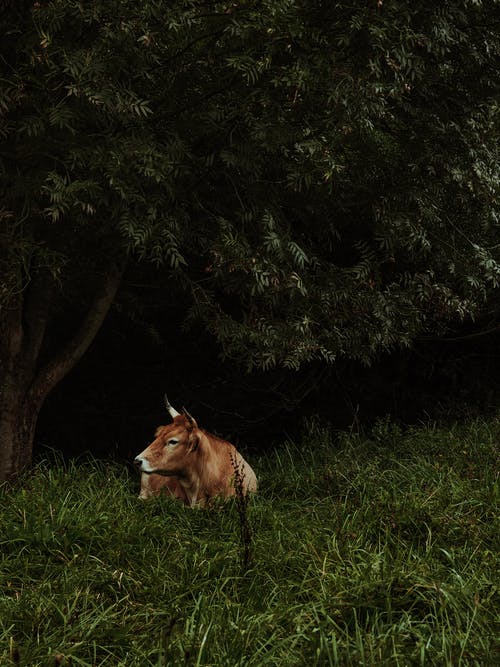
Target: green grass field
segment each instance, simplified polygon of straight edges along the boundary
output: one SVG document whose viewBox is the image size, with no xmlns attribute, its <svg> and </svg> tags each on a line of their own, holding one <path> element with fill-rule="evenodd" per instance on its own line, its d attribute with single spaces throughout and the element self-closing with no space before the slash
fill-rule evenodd
<svg viewBox="0 0 500 667">
<path fill-rule="evenodd" d="M 335 665 L 498 665 L 500 661 L 495 635 L 498 630 L 498 497 L 497 448 L 500 437 L 500 420 L 443 428 L 428 426 L 402 432 L 389 422 L 380 422 L 368 436 L 333 434 L 311 424 L 300 443 L 288 443 L 252 462 L 260 480 L 260 493 L 249 502 L 247 517 L 253 533 L 250 545 L 242 543 L 238 510 L 234 501 L 205 510 L 190 510 L 167 497 L 143 503 L 137 499 L 138 478 L 119 465 L 41 463 L 20 485 L 0 490 L 0 664 L 29 666 L 66 665 L 146 667 L 150 665 L 256 666 Z M 251 558 L 245 564 L 245 548 L 249 545 Z"/>
</svg>

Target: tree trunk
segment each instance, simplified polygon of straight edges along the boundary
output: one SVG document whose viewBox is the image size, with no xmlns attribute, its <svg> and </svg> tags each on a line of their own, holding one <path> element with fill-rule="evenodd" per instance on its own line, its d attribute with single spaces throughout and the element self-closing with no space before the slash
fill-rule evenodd
<svg viewBox="0 0 500 667">
<path fill-rule="evenodd" d="M 0 392 L 4 397 L 0 405 L 0 482 L 14 478 L 32 460 L 33 444 L 37 420 L 41 405 L 29 399 L 27 395 L 15 390 L 9 390 L 8 384 L 12 384 L 2 377 L 2 387 Z"/>
<path fill-rule="evenodd" d="M 35 431 L 39 412 L 47 395 L 80 359 L 96 335 L 113 301 L 123 274 L 124 266 L 111 266 L 103 276 L 100 286 L 79 328 L 71 339 L 44 365 L 40 366 L 39 359 L 49 315 L 53 288 L 53 282 L 49 276 L 42 273 L 32 279 L 29 291 L 26 295 L 16 295 L 2 313 L 0 320 L 0 483 L 16 477 L 20 471 L 31 463 Z"/>
</svg>

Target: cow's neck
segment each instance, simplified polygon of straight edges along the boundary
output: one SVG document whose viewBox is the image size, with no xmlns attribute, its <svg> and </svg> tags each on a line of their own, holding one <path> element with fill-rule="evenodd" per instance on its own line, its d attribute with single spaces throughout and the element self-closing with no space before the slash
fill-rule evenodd
<svg viewBox="0 0 500 667">
<path fill-rule="evenodd" d="M 191 507 L 195 505 L 197 501 L 198 497 L 199 489 L 199 482 L 184 477 L 182 478 L 178 478 L 179 482 L 183 489 L 187 497 L 188 503 Z"/>
<path fill-rule="evenodd" d="M 207 482 L 204 478 L 207 472 L 205 468 L 206 462 L 209 457 L 210 444 L 205 436 L 202 435 L 195 453 L 189 474 L 179 477 L 179 481 L 185 492 L 191 507 L 204 499 L 204 486 L 202 483 L 202 479 Z"/>
</svg>

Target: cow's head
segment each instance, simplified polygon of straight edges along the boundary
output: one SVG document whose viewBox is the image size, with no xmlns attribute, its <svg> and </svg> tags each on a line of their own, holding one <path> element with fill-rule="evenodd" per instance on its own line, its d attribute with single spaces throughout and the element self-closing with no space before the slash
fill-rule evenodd
<svg viewBox="0 0 500 667">
<path fill-rule="evenodd" d="M 193 454 L 197 449 L 199 441 L 199 431 L 195 419 L 185 411 L 181 414 L 173 408 L 165 397 L 166 407 L 173 420 L 171 424 L 159 427 L 156 432 L 154 441 L 141 453 L 133 460 L 140 471 L 148 474 L 155 473 L 170 476 L 174 475 L 181 477 L 185 476 Z"/>
</svg>

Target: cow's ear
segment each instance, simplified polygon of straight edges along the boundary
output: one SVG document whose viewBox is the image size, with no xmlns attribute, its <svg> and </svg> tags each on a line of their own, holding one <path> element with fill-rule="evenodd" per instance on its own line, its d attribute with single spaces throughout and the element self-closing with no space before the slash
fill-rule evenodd
<svg viewBox="0 0 500 667">
<path fill-rule="evenodd" d="M 197 451 L 196 450 L 199 444 L 199 436 L 194 432 L 190 434 L 188 442 L 189 448 L 189 452 Z"/>
<path fill-rule="evenodd" d="M 187 424 L 190 429 L 194 429 L 198 427 L 196 421 L 185 408 L 183 408 L 183 412 L 187 422 Z"/>
</svg>

